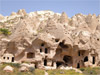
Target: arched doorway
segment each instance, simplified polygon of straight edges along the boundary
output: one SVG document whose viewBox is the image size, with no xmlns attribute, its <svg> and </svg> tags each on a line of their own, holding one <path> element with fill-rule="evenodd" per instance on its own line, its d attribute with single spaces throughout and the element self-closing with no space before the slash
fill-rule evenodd
<svg viewBox="0 0 100 75">
<path fill-rule="evenodd" d="M 47 59 L 44 59 L 44 66 L 47 66 Z"/>
<path fill-rule="evenodd" d="M 84 62 L 87 62 L 88 61 L 88 57 L 87 55 L 84 59 Z"/>
<path fill-rule="evenodd" d="M 80 63 L 77 63 L 77 68 L 80 68 Z"/>
<path fill-rule="evenodd" d="M 14 62 L 14 57 L 12 57 L 12 62 Z"/>
<path fill-rule="evenodd" d="M 93 56 L 92 59 L 92 64 L 95 64 L 95 56 Z"/>
</svg>

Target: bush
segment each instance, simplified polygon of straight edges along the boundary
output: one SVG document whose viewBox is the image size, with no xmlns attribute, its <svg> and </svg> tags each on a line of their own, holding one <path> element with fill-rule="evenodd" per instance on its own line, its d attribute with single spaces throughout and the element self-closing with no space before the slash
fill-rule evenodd
<svg viewBox="0 0 100 75">
<path fill-rule="evenodd" d="M 29 71 L 32 72 L 34 72 L 35 68 L 33 67 L 29 67 Z"/>
<path fill-rule="evenodd" d="M 82 71 L 86 70 L 84 68 L 80 68 L 81 72 Z"/>
<path fill-rule="evenodd" d="M 5 35 L 10 35 L 11 33 L 8 29 L 2 28 L 0 28 L 0 33 L 4 34 Z"/>
<path fill-rule="evenodd" d="M 97 75 L 96 70 L 92 68 L 86 67 L 88 68 L 84 68 L 86 69 L 82 72 L 86 75 Z"/>
</svg>

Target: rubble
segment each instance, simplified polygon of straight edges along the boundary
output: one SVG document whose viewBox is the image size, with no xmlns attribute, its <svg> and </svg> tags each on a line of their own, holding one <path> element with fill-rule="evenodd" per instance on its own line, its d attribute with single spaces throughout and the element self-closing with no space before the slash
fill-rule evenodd
<svg viewBox="0 0 100 75">
<path fill-rule="evenodd" d="M 3 70 L 7 72 L 13 72 L 13 68 L 10 66 L 6 66 Z"/>
</svg>

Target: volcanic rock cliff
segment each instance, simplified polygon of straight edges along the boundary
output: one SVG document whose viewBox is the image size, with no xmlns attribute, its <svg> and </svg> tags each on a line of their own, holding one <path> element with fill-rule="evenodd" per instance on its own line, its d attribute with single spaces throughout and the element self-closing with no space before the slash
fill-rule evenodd
<svg viewBox="0 0 100 75">
<path fill-rule="evenodd" d="M 10 29 L 8 30 L 12 33 L 9 35 L 5 35 L 1 33 L 0 36 L 0 56 L 4 63 L 5 62 L 25 62 L 23 61 L 33 62 L 36 66 L 40 68 L 46 66 L 53 66 L 54 62 L 56 65 L 56 67 L 59 67 L 59 65 L 70 66 L 77 67 L 77 68 L 85 66 L 96 66 L 100 65 L 100 15 L 96 16 L 94 13 L 93 15 L 89 14 L 90 15 L 77 14 L 70 18 L 67 16 L 65 12 L 62 13 L 62 14 L 51 12 L 53 11 L 39 11 L 28 13 L 23 9 L 22 9 L 17 12 L 18 13 L 12 12 L 10 16 L 4 16 L 0 15 L 0 28 Z M 5 54 L 9 54 L 9 57 L 11 57 L 10 53 L 11 54 L 13 55 L 14 59 L 13 61 L 5 59 L 4 60 Z"/>
</svg>

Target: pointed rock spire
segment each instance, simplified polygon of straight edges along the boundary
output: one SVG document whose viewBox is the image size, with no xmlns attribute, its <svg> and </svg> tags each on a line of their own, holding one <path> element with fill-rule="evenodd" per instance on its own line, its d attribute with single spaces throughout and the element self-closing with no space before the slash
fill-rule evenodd
<svg viewBox="0 0 100 75">
<path fill-rule="evenodd" d="M 60 19 L 60 23 L 68 23 L 68 17 L 64 11 L 61 15 Z"/>
<path fill-rule="evenodd" d="M 12 11 L 11 16 L 17 15 L 15 12 L 13 12 Z"/>
<path fill-rule="evenodd" d="M 26 9 L 20 9 L 17 13 L 18 15 L 22 15 L 23 16 L 27 15 L 26 11 L 24 10 Z"/>
<path fill-rule="evenodd" d="M 90 28 L 92 33 L 94 33 L 96 29 L 98 24 L 100 23 L 98 23 L 98 19 L 97 19 L 95 14 L 93 15 L 89 14 L 86 18 L 86 23 L 87 23 L 89 28 Z"/>
<path fill-rule="evenodd" d="M 0 14 L 0 20 L 4 19 L 4 16 Z"/>
</svg>

